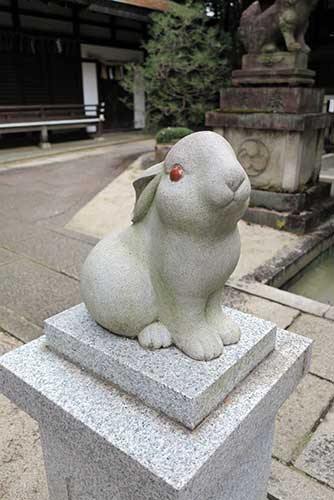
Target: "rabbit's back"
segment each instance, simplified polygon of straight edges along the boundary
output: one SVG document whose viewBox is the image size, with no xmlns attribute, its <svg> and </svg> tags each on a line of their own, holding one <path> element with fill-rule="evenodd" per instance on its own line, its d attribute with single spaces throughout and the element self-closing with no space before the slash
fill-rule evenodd
<svg viewBox="0 0 334 500">
<path fill-rule="evenodd" d="M 130 337 L 135 337 L 148 324 L 155 320 L 157 316 L 154 294 L 148 270 L 133 248 L 120 238 L 111 235 L 100 241 L 90 254 L 84 264 L 81 276 L 81 293 L 88 310 L 99 324 L 112 332 Z"/>
</svg>

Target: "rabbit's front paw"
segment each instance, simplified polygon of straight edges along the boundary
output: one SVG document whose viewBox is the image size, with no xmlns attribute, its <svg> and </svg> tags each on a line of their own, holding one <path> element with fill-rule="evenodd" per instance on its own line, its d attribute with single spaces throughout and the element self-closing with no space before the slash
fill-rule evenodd
<svg viewBox="0 0 334 500">
<path fill-rule="evenodd" d="M 217 358 L 223 353 L 223 343 L 218 333 L 208 328 L 201 330 L 196 329 L 196 333 L 194 333 L 180 337 L 174 340 L 175 345 L 186 354 L 196 360 L 207 361 Z"/>
<path fill-rule="evenodd" d="M 145 327 L 138 335 L 138 340 L 140 344 L 144 347 L 151 349 L 158 349 L 164 347 L 169 347 L 172 343 L 172 339 L 170 333 L 166 327 L 162 323 L 158 322 L 154 322 Z"/>
</svg>

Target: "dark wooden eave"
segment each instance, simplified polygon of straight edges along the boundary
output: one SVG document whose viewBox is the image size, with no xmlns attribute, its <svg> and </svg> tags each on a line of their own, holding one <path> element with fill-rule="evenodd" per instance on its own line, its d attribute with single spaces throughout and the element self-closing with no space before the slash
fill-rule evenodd
<svg viewBox="0 0 334 500">
<path fill-rule="evenodd" d="M 116 3 L 118 3 L 140 7 L 146 9 L 153 10 L 164 11 L 168 10 L 169 5 L 169 1 L 167 0 L 110 0 Z"/>
<path fill-rule="evenodd" d="M 107 14 L 108 15 L 121 17 L 141 22 L 147 23 L 149 20 L 149 15 L 154 11 L 166 11 L 168 8 L 168 0 L 64 0 L 52 0 L 56 3 L 63 4 L 75 4 L 88 11 Z"/>
</svg>

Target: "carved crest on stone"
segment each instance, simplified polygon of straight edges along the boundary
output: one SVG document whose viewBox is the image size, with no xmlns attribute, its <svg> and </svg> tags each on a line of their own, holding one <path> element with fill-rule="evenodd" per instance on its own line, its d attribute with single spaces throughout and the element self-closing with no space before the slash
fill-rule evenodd
<svg viewBox="0 0 334 500">
<path fill-rule="evenodd" d="M 239 148 L 237 155 L 238 159 L 250 177 L 254 177 L 260 175 L 266 169 L 270 159 L 270 154 L 268 149 L 266 145 L 261 141 L 257 139 L 248 139 L 243 141 Z"/>
</svg>

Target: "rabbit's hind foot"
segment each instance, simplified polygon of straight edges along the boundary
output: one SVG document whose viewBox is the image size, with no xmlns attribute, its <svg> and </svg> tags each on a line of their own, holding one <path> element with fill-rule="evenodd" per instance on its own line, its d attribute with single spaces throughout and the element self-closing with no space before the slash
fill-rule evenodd
<svg viewBox="0 0 334 500">
<path fill-rule="evenodd" d="M 230 345 L 239 342 L 241 336 L 241 332 L 239 326 L 223 312 L 221 304 L 222 291 L 218 291 L 210 297 L 207 305 L 206 314 L 207 320 L 210 325 L 218 332 L 219 336 L 222 341 L 224 345 Z"/>
<path fill-rule="evenodd" d="M 140 332 L 138 336 L 138 340 L 141 345 L 146 348 L 152 349 L 156 349 L 163 348 L 171 346 L 172 342 L 172 338 L 170 333 L 168 329 L 160 322 L 157 321 L 152 323 L 147 326 Z"/>
<path fill-rule="evenodd" d="M 241 332 L 239 326 L 232 320 L 224 314 L 220 307 L 220 310 L 216 310 L 214 314 L 211 309 L 211 314 L 208 315 L 208 319 L 209 323 L 218 333 L 224 345 L 229 345 L 234 344 L 239 342 L 241 336 Z"/>
<path fill-rule="evenodd" d="M 228 345 L 235 344 L 239 342 L 241 336 L 241 332 L 239 326 L 232 320 L 226 316 L 222 314 L 222 320 L 218 329 L 219 335 L 222 340 L 224 345 Z M 218 327 L 218 325 L 215 326 Z"/>
</svg>

